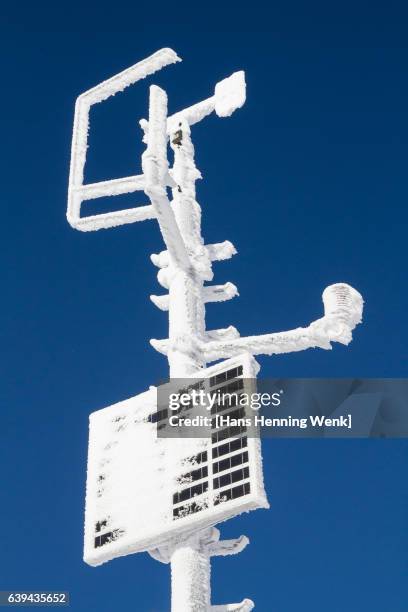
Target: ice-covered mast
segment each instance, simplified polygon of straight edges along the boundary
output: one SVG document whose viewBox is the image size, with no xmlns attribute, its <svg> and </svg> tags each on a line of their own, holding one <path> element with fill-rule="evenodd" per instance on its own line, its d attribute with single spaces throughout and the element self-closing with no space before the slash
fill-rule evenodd
<svg viewBox="0 0 408 612">
<path fill-rule="evenodd" d="M 305 327 L 283 332 L 244 337 L 232 326 L 225 329 L 205 330 L 205 304 L 211 302 L 227 301 L 238 295 L 237 287 L 229 282 L 223 285 L 204 284 L 213 280 L 212 262 L 230 258 L 237 252 L 231 242 L 205 245 L 201 232 L 201 209 L 196 200 L 195 183 L 201 176 L 195 164 L 190 128 L 214 111 L 219 117 L 227 117 L 244 104 L 246 95 L 244 72 L 237 72 L 217 84 L 211 97 L 168 117 L 167 96 L 164 90 L 154 85 L 150 86 L 149 119 L 140 121 L 147 149 L 142 156 L 142 174 L 91 184 L 83 184 L 83 173 L 87 151 L 89 111 L 92 105 L 103 101 L 126 87 L 168 65 L 181 60 L 171 48 L 162 50 L 79 96 L 76 105 L 71 160 L 67 219 L 75 229 L 90 231 L 156 218 L 167 250 L 151 256 L 152 262 L 159 268 L 158 281 L 169 293 L 151 297 L 152 302 L 161 310 L 169 312 L 169 335 L 167 339 L 151 341 L 153 348 L 167 356 L 171 377 L 184 378 L 193 375 L 209 362 L 247 352 L 253 355 L 287 353 L 314 347 L 329 349 L 334 341 L 347 344 L 351 341 L 353 328 L 361 321 L 363 299 L 357 291 L 345 283 L 333 284 L 323 291 L 324 316 Z M 218 529 L 213 528 L 189 536 L 166 547 L 151 552 L 153 557 L 172 566 L 172 612 L 201 612 L 205 610 L 252 610 L 253 604 L 250 600 L 227 606 L 210 606 L 210 556 L 239 553 L 247 542 L 246 538 L 220 542 Z M 82 201 L 143 190 L 149 200 L 148 204 L 136 208 L 85 217 L 80 217 Z M 169 142 L 174 156 L 173 166 L 169 168 L 168 151 Z M 170 187 L 172 192 L 171 201 L 167 193 Z"/>
</svg>

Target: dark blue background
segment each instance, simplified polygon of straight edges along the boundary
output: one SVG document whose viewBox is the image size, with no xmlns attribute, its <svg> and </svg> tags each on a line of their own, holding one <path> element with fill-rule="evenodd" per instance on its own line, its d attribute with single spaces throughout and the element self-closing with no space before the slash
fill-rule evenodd
<svg viewBox="0 0 408 612">
<path fill-rule="evenodd" d="M 167 88 L 171 112 L 209 96 L 215 83 L 237 69 L 246 69 L 248 88 L 248 103 L 230 119 L 209 118 L 193 129 L 197 163 L 205 179 L 197 186 L 207 243 L 231 239 L 240 253 L 232 261 L 215 264 L 216 282 L 233 281 L 242 295 L 232 302 L 208 307 L 208 328 L 235 324 L 242 334 L 277 331 L 303 325 L 322 314 L 321 293 L 327 284 L 345 280 L 362 292 L 366 301 L 365 318 L 350 346 L 260 359 L 263 377 L 304 376 L 406 376 L 406 261 L 408 130 L 407 14 L 402 3 L 349 5 L 285 4 L 267 11 L 252 3 L 243 9 L 218 5 L 139 6 L 135 3 L 87 6 L 22 4 L 4 14 L 0 45 L 2 61 L 1 140 L 3 159 L 1 236 L 3 281 L 2 310 L 1 465 L 1 589 L 70 589 L 73 610 L 162 612 L 169 609 L 169 568 L 144 555 L 120 559 L 94 570 L 81 561 L 88 413 L 137 393 L 166 376 L 166 361 L 147 344 L 150 337 L 166 337 L 166 316 L 148 300 L 149 293 L 161 293 L 148 255 L 163 249 L 158 228 L 154 221 L 85 235 L 70 229 L 65 214 L 73 109 L 76 95 L 164 46 L 172 46 L 185 60 L 92 110 L 87 182 L 139 173 L 141 147 L 138 119 L 147 113 L 147 86 L 151 81 Z M 213 561 L 213 602 L 222 603 L 253 597 L 259 611 L 401 612 L 406 605 L 407 495 L 406 481 L 407 447 L 405 441 L 264 440 L 265 478 L 272 508 L 235 519 L 221 527 L 225 537 L 247 534 L 253 542 L 241 556 Z"/>
</svg>

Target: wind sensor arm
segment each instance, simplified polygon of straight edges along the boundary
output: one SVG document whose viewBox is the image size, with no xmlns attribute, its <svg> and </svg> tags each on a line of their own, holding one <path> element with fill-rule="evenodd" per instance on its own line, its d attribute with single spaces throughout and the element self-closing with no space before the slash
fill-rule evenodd
<svg viewBox="0 0 408 612">
<path fill-rule="evenodd" d="M 244 105 L 246 98 L 246 90 L 245 75 L 244 71 L 237 71 L 226 78 L 218 82 L 215 86 L 213 96 L 184 109 L 168 117 L 167 124 L 167 134 L 170 135 L 176 131 L 180 123 L 185 122 L 190 126 L 196 124 L 215 111 L 219 117 L 227 117 L 231 116 L 233 112 Z M 145 134 L 146 139 L 149 128 L 149 123 L 143 118 L 139 123 Z"/>
<path fill-rule="evenodd" d="M 293 330 L 255 336 L 242 337 L 229 339 L 228 336 L 220 340 L 211 340 L 207 333 L 208 340 L 200 343 L 193 348 L 201 351 L 203 359 L 210 362 L 222 358 L 228 358 L 246 352 L 253 354 L 265 354 L 269 355 L 300 351 L 311 348 L 331 349 L 331 342 L 337 342 L 348 345 L 352 339 L 352 332 L 357 324 L 361 322 L 363 306 L 362 296 L 350 285 L 343 283 L 339 283 L 330 286 L 325 289 L 322 296 L 325 313 L 323 317 L 313 322 L 306 328 L 301 327 Z M 152 347 L 166 355 L 170 347 L 168 340 L 151 340 Z"/>
<path fill-rule="evenodd" d="M 311 348 L 331 349 L 331 342 L 337 342 L 347 345 L 352 341 L 352 332 L 357 324 L 361 322 L 363 306 L 363 300 L 360 294 L 352 287 L 343 283 L 339 283 L 327 287 L 322 295 L 325 311 L 324 316 L 310 324 L 307 328 L 299 328 L 289 331 L 241 338 L 229 341 L 217 342 L 208 342 L 203 347 L 204 356 L 209 361 L 222 357 L 230 357 L 245 351 L 255 354 L 264 354 L 268 355 L 300 351 Z"/>
</svg>

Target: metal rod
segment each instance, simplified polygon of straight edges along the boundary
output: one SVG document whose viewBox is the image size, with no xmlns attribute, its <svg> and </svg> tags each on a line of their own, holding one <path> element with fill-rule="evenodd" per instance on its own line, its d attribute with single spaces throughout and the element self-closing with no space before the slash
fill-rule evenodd
<svg viewBox="0 0 408 612">
<path fill-rule="evenodd" d="M 193 536 L 191 539 L 177 547 L 171 556 L 171 612 L 206 612 L 210 609 L 211 603 L 210 572 L 211 572 L 209 555 L 204 550 L 200 550 L 200 543 Z"/>
<path fill-rule="evenodd" d="M 170 272 L 169 296 L 169 334 L 170 348 L 168 356 L 171 377 L 186 378 L 206 366 L 195 351 L 195 340 L 203 339 L 205 332 L 205 306 L 203 298 L 203 281 L 195 268 L 188 272 L 180 270 Z M 173 199 L 172 206 L 178 227 L 183 240 L 192 259 L 199 259 L 203 244 L 201 233 L 201 208 L 195 200 L 195 181 L 199 176 L 194 160 L 194 148 L 191 141 L 189 125 L 185 122 L 177 126 L 176 134 L 170 134 L 170 143 L 175 155 L 172 176 L 177 185 L 173 190 Z M 206 612 L 211 607 L 210 557 L 196 535 L 192 537 L 175 549 L 170 558 L 171 567 L 172 603 L 171 608 L 172 612 Z"/>
</svg>

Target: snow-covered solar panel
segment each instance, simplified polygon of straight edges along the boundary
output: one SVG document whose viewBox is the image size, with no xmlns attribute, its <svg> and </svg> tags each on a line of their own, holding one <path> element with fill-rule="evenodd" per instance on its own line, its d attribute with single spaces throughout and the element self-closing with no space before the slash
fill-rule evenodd
<svg viewBox="0 0 408 612">
<path fill-rule="evenodd" d="M 211 428 L 212 435 L 205 438 L 168 438 L 158 435 L 167 422 L 167 411 L 157 408 L 157 390 L 153 387 L 146 392 L 90 414 L 90 426 L 85 523 L 84 560 L 91 565 L 98 565 L 116 557 L 155 548 L 181 533 L 208 527 L 245 511 L 268 506 L 263 484 L 260 438 L 248 435 L 246 428 Z M 218 389 L 244 380 L 254 391 L 254 381 L 258 367 L 254 359 L 247 354 L 220 363 L 200 372 L 200 379 L 194 388 Z M 235 392 L 242 390 L 240 383 Z"/>
</svg>

